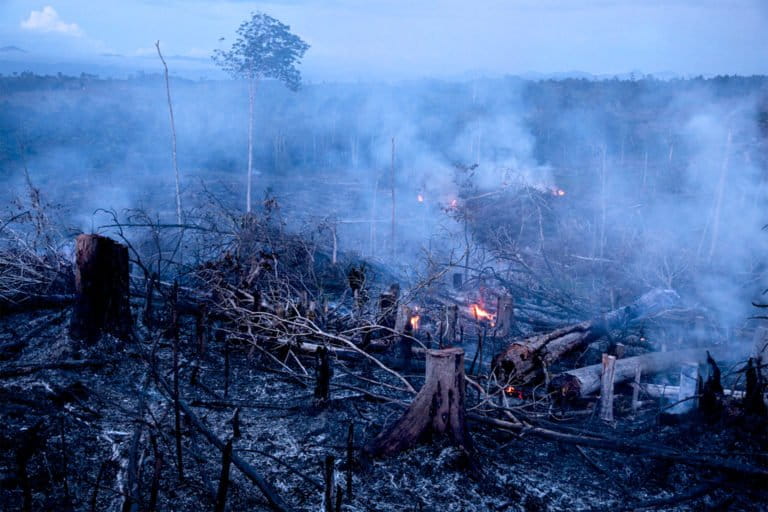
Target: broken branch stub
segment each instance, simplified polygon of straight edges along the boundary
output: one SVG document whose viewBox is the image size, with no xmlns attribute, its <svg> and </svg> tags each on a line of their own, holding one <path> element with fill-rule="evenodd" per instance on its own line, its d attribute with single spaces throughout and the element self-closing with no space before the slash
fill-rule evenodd
<svg viewBox="0 0 768 512">
<path fill-rule="evenodd" d="M 464 350 L 460 348 L 448 348 L 440 350 L 429 350 L 426 354 L 426 379 L 424 385 L 402 417 L 370 442 L 363 450 L 370 456 L 392 455 L 409 448 L 421 440 L 430 439 L 432 435 L 447 435 L 454 444 L 467 453 L 471 451 L 471 441 L 466 427 L 465 410 Z"/>
</svg>

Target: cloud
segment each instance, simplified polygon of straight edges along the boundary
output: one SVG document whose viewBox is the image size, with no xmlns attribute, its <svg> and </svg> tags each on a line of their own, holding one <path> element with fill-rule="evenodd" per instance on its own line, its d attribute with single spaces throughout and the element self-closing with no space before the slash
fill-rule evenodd
<svg viewBox="0 0 768 512">
<path fill-rule="evenodd" d="M 29 17 L 25 20 L 21 21 L 21 28 L 27 30 L 47 33 L 52 32 L 70 36 L 80 37 L 84 34 L 80 27 L 75 23 L 68 23 L 63 21 L 52 6 L 45 6 L 41 11 L 31 11 Z"/>
</svg>

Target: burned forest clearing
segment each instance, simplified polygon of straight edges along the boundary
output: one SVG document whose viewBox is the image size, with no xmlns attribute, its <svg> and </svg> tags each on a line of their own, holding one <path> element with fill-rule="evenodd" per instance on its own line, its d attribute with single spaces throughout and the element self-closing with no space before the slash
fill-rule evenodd
<svg viewBox="0 0 768 512">
<path fill-rule="evenodd" d="M 218 49 L 215 62 L 237 80 L 192 80 L 170 75 L 159 41 L 160 73 L 118 79 L 21 74 L 0 77 L 0 168 L 4 185 L 0 248 L 0 509 L 75 511 L 383 511 L 768 510 L 768 295 L 768 81 L 765 77 L 554 79 L 505 78 L 370 84 L 304 83 L 288 71 L 254 78 L 252 62 Z M 288 38 L 290 57 L 299 60 L 309 45 Z M 275 19 L 252 19 L 281 31 Z"/>
</svg>

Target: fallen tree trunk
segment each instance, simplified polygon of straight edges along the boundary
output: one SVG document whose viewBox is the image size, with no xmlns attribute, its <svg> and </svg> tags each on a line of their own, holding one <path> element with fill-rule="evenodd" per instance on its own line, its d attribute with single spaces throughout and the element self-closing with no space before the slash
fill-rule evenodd
<svg viewBox="0 0 768 512">
<path fill-rule="evenodd" d="M 471 449 L 471 441 L 467 431 L 465 419 L 465 402 L 464 351 L 460 348 L 450 348 L 441 350 L 431 350 L 427 352 L 425 383 L 403 416 L 369 443 L 364 450 L 369 456 L 391 455 L 407 449 L 426 436 L 434 434 L 448 435 L 453 443 L 468 454 Z"/>
<path fill-rule="evenodd" d="M 0 316 L 16 313 L 45 309 L 63 309 L 71 305 L 75 299 L 75 295 L 61 294 L 51 294 L 49 295 L 31 295 L 15 297 L 5 297 L 0 300 Z"/>
<path fill-rule="evenodd" d="M 688 362 L 705 363 L 707 359 L 707 352 L 717 353 L 717 357 L 727 356 L 731 360 L 740 352 L 739 347 L 718 348 L 692 349 L 668 352 L 653 352 L 638 356 L 617 360 L 615 364 L 614 383 L 619 384 L 633 380 L 638 366 L 643 375 L 651 375 L 679 369 L 681 365 Z M 597 364 L 563 372 L 553 377 L 550 383 L 550 391 L 556 392 L 558 397 L 562 399 L 569 399 L 589 396 L 600 389 L 602 368 L 602 364 Z"/>
<path fill-rule="evenodd" d="M 634 442 L 594 436 L 586 432 L 582 435 L 569 432 L 561 432 L 544 428 L 536 427 L 526 423 L 514 423 L 471 413 L 466 416 L 470 421 L 490 426 L 500 430 L 524 436 L 532 435 L 546 439 L 564 443 L 634 455 L 639 455 L 655 459 L 666 460 L 690 466 L 712 469 L 734 474 L 747 476 L 762 479 L 768 478 L 768 468 L 740 462 L 733 459 L 726 459 L 714 456 L 688 453 L 661 445 L 651 445 Z"/>
<path fill-rule="evenodd" d="M 567 353 L 590 343 L 600 338 L 610 329 L 625 323 L 658 313 L 674 305 L 679 299 L 674 291 L 657 289 L 645 294 L 632 304 L 605 314 L 595 319 L 555 330 L 549 333 L 536 335 L 511 344 L 503 351 L 493 358 L 492 368 L 498 379 L 504 382 L 510 380 L 520 383 L 527 383 L 539 376 L 544 369 Z"/>
</svg>

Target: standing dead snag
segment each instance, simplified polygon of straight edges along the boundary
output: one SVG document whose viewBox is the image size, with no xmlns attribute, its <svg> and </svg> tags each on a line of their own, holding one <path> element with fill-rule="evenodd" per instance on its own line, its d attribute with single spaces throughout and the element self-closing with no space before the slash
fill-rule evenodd
<svg viewBox="0 0 768 512">
<path fill-rule="evenodd" d="M 127 247 L 109 238 L 93 234 L 80 234 L 76 240 L 76 297 L 70 325 L 70 335 L 76 339 L 81 339 L 91 343 L 95 341 L 104 333 L 109 333 L 121 339 L 128 339 L 132 329 L 132 322 L 129 301 L 129 263 Z"/>
<path fill-rule="evenodd" d="M 393 455 L 412 446 L 421 439 L 428 438 L 433 434 L 444 434 L 449 436 L 452 442 L 467 453 L 471 450 L 471 440 L 468 434 L 465 419 L 465 397 L 464 352 L 462 348 L 450 348 L 439 350 L 429 350 L 426 355 L 426 379 L 424 385 L 406 412 L 400 419 L 370 442 L 364 449 L 369 456 Z"/>
</svg>

